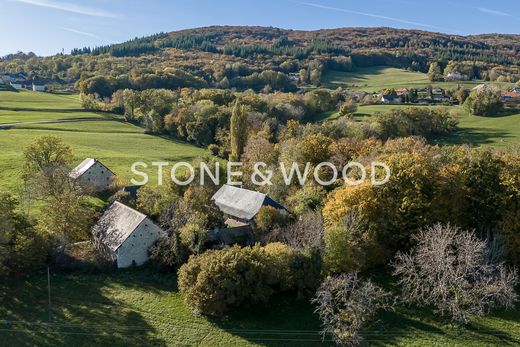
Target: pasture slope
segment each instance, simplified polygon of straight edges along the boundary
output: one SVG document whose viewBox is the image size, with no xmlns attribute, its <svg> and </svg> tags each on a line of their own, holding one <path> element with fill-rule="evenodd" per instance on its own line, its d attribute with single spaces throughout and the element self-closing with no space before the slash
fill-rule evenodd
<svg viewBox="0 0 520 347">
<path fill-rule="evenodd" d="M 133 178 L 130 167 L 133 162 L 141 161 L 149 164 L 153 161 L 189 161 L 198 156 L 207 156 L 207 151 L 192 145 L 156 136 L 145 134 L 142 128 L 124 121 L 121 116 L 108 113 L 86 111 L 82 109 L 77 95 L 59 95 L 26 91 L 16 92 L 1 91 L 0 96 L 0 154 L 0 189 L 15 191 L 20 183 L 19 175 L 23 159 L 23 149 L 36 137 L 49 134 L 59 136 L 73 149 L 77 164 L 86 157 L 96 157 L 124 179 Z M 156 182 L 156 172 L 148 167 L 151 182 Z"/>
<path fill-rule="evenodd" d="M 485 82 L 476 80 L 456 82 L 433 82 L 429 81 L 427 74 L 419 72 L 409 71 L 402 69 L 384 66 L 374 66 L 376 67 L 358 68 L 353 72 L 348 72 L 329 70 L 323 75 L 322 84 L 325 88 L 335 89 L 339 87 L 347 88 L 351 90 L 361 90 L 367 92 L 378 92 L 384 89 L 391 88 L 422 88 L 430 86 L 451 89 L 459 85 L 470 88 Z M 499 87 L 506 87 L 511 86 L 511 83 L 492 83 Z"/>
<path fill-rule="evenodd" d="M 447 136 L 443 136 L 429 139 L 432 143 L 443 145 L 464 144 L 468 144 L 472 146 L 478 146 L 504 148 L 520 145 L 520 113 L 515 113 L 494 117 L 483 117 L 471 115 L 460 106 L 436 106 L 414 105 L 369 105 L 365 106 L 359 106 L 354 118 L 359 120 L 368 118 L 378 112 L 384 112 L 391 109 L 397 109 L 405 107 L 445 108 L 449 113 L 459 121 L 459 130 L 454 133 Z M 339 117 L 338 111 L 324 113 L 317 117 L 316 121 L 323 121 L 335 119 Z"/>
</svg>

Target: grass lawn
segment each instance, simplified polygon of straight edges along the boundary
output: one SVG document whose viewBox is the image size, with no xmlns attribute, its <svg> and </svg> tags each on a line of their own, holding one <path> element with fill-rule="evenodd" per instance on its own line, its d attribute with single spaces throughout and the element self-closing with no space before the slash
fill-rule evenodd
<svg viewBox="0 0 520 347">
<path fill-rule="evenodd" d="M 35 137 L 46 135 L 57 135 L 73 148 L 77 165 L 86 157 L 94 157 L 100 160 L 119 176 L 128 179 L 134 176 L 130 170 L 131 164 L 137 161 L 147 162 L 149 166 L 152 161 L 189 161 L 195 157 L 207 155 L 207 151 L 192 145 L 157 136 L 144 134 L 143 129 L 135 125 L 125 122 L 120 116 L 101 112 L 87 112 L 81 109 L 78 97 L 74 95 L 58 95 L 25 91 L 19 92 L 0 92 L 0 149 L 0 189 L 16 191 L 20 182 L 19 176 L 23 158 L 23 150 Z M 147 171 L 150 175 L 151 184 L 157 180 L 156 171 L 149 167 Z M 2 128 L 1 126 L 14 123 L 24 123 Z M 46 122 L 53 121 L 52 123 L 32 124 L 30 122 Z"/>
<path fill-rule="evenodd" d="M 47 283 L 45 274 L 12 280 L 6 285 L 0 285 L 0 337 L 2 345 L 11 346 L 31 345 L 44 346 L 164 346 L 322 346 L 331 344 L 322 342 L 319 334 L 320 324 L 310 303 L 282 297 L 276 298 L 270 304 L 251 308 L 227 318 L 213 319 L 194 315 L 185 303 L 176 288 L 175 277 L 169 274 L 155 274 L 145 270 L 129 271 L 109 274 L 52 274 L 51 281 L 52 323 L 48 324 Z M 365 340 L 373 345 L 426 346 L 467 346 L 512 345 L 520 343 L 520 311 L 516 310 L 497 314 L 477 320 L 466 328 L 458 328 L 432 315 L 430 311 L 413 308 L 399 308 L 394 312 L 383 313 L 379 318 L 381 322 L 364 332 Z"/>
<path fill-rule="evenodd" d="M 460 130 L 450 135 L 430 139 L 432 143 L 445 144 L 469 144 L 475 146 L 482 146 L 505 147 L 520 145 L 520 113 L 514 113 L 497 117 L 482 117 L 469 115 L 461 106 L 450 106 L 402 105 L 368 105 L 366 106 L 359 106 L 355 118 L 360 120 L 365 119 L 377 112 L 384 112 L 391 109 L 396 109 L 408 107 L 446 108 L 458 119 Z M 315 121 L 324 121 L 334 119 L 339 117 L 338 111 L 332 111 L 319 115 Z"/>
<path fill-rule="evenodd" d="M 352 72 L 333 71 L 328 71 L 323 75 L 322 84 L 324 87 L 334 89 L 341 87 L 347 88 L 351 90 L 362 90 L 368 92 L 378 92 L 383 89 L 390 88 L 420 88 L 429 86 L 446 88 L 447 89 L 455 88 L 459 84 L 471 88 L 479 84 L 483 83 L 483 81 L 436 82 L 430 82 L 426 73 L 408 71 L 403 69 L 383 66 L 375 66 L 377 67 L 359 68 Z M 510 86 L 510 83 L 494 83 L 500 86 Z"/>
</svg>

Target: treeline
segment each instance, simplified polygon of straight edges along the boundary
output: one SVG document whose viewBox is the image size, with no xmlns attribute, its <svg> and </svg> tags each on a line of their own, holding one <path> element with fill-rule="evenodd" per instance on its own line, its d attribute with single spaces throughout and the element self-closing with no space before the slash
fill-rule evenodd
<svg viewBox="0 0 520 347">
<path fill-rule="evenodd" d="M 241 132 L 255 136 L 260 134 L 275 143 L 294 137 L 317 134 L 336 140 L 346 137 L 360 139 L 374 138 L 384 140 L 405 136 L 431 136 L 453 132 L 457 127 L 457 122 L 449 115 L 447 111 L 413 107 L 377 114 L 368 121 L 357 121 L 349 117 L 355 112 L 355 107 L 344 116 L 336 120 L 316 124 L 312 122 L 316 115 L 337 109 L 346 110 L 343 105 L 352 103 L 341 94 L 325 89 L 315 89 L 304 94 L 278 93 L 261 94 L 250 92 L 233 92 L 229 90 L 213 89 L 201 89 L 197 90 L 184 88 L 177 91 L 163 89 L 153 89 L 138 91 L 128 89 L 116 91 L 108 100 L 101 101 L 87 95 L 81 95 L 84 108 L 115 112 L 125 115 L 127 120 L 140 123 L 148 132 L 166 134 L 180 140 L 190 142 L 203 147 L 208 147 L 213 154 L 227 159 L 231 152 L 230 135 L 230 119 L 237 100 L 247 115 L 247 128 Z"/>
<path fill-rule="evenodd" d="M 141 90 L 163 88 L 175 90 L 174 89 L 185 87 L 200 88 L 207 86 L 206 81 L 183 70 L 177 69 L 170 69 L 166 72 L 162 73 L 149 73 L 133 77 L 127 75 L 118 77 L 107 77 L 98 75 L 79 81 L 77 85 L 81 93 L 89 95 L 96 95 L 102 98 L 110 97 L 117 90 L 130 88 L 131 89 Z"/>
</svg>

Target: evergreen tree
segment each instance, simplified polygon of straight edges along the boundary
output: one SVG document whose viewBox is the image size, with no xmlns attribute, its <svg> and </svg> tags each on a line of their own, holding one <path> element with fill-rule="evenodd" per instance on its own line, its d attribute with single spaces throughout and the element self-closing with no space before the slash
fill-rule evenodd
<svg viewBox="0 0 520 347">
<path fill-rule="evenodd" d="M 244 106 L 237 100 L 234 106 L 232 113 L 230 127 L 230 132 L 231 154 L 229 159 L 232 161 L 239 161 L 245 147 L 247 139 L 247 114 Z"/>
</svg>

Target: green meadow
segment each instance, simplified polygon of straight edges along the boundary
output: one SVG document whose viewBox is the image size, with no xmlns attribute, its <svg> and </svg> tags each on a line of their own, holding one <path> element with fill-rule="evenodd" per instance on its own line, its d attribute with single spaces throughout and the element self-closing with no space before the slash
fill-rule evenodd
<svg viewBox="0 0 520 347">
<path fill-rule="evenodd" d="M 196 315 L 189 308 L 178 291 L 174 274 L 164 274 L 139 269 L 107 274 L 76 273 L 51 275 L 51 305 L 49 310 L 46 273 L 36 274 L 28 278 L 13 279 L 8 285 L 0 284 L 0 341 L 7 346 L 134 346 L 299 346 L 332 346 L 328 336 L 323 343 L 318 318 L 313 312 L 313 307 L 308 300 L 296 300 L 282 296 L 273 299 L 269 305 L 248 308 L 226 317 L 213 318 Z M 456 327 L 446 320 L 434 315 L 431 310 L 412 307 L 399 307 L 394 311 L 382 313 L 378 318 L 379 322 L 364 330 L 363 335 L 367 345 L 382 346 L 392 345 L 405 346 L 481 346 L 518 345 L 520 341 L 520 310 L 496 312 L 487 317 L 477 319 L 464 328 Z M 375 280 L 386 286 L 390 285 L 391 279 L 375 274 Z"/>
<path fill-rule="evenodd" d="M 458 84 L 467 88 L 471 88 L 485 82 L 476 80 L 470 81 L 446 82 L 430 82 L 427 75 L 428 74 L 396 68 L 383 66 L 374 66 L 376 67 L 359 68 L 351 72 L 333 71 L 327 71 L 323 76 L 322 85 L 327 88 L 335 89 L 339 87 L 347 88 L 351 90 L 361 90 L 367 92 L 378 92 L 383 89 L 392 88 L 421 88 L 429 86 L 448 89 L 455 88 Z M 510 83 L 493 83 L 499 87 L 510 86 Z"/>
<path fill-rule="evenodd" d="M 2 91 L 0 95 L 0 161 L 0 188 L 15 191 L 20 185 L 19 175 L 23 159 L 23 150 L 35 137 L 46 135 L 55 135 L 60 137 L 73 149 L 77 165 L 86 157 L 94 157 L 100 160 L 120 177 L 126 179 L 134 177 L 130 169 L 132 163 L 139 161 L 149 163 L 153 161 L 189 161 L 198 156 L 207 156 L 207 151 L 192 145 L 157 136 L 145 134 L 142 128 L 124 121 L 121 116 L 99 112 L 89 112 L 81 109 L 77 95 L 58 95 L 25 91 L 19 92 Z M 149 167 L 146 171 L 150 174 L 150 182 L 156 182 L 156 172 Z"/>
</svg>

